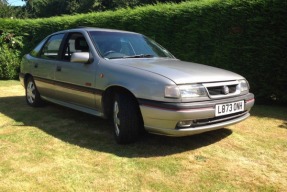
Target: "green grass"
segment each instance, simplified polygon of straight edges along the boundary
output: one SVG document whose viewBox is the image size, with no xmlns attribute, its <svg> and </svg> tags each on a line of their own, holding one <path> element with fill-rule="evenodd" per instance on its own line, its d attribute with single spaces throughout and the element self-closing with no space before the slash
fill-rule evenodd
<svg viewBox="0 0 287 192">
<path fill-rule="evenodd" d="M 287 109 L 282 107 L 266 106 L 255 106 L 249 119 L 236 125 L 219 130 L 203 134 L 180 138 L 171 138 L 162 136 L 148 135 L 135 144 L 122 146 L 115 143 L 110 125 L 107 121 L 82 113 L 51 104 L 41 108 L 31 108 L 25 103 L 24 90 L 18 81 L 0 81 L 0 191 L 155 191 L 285 191 L 287 187 L 287 171 L 286 167 L 287 157 Z"/>
</svg>

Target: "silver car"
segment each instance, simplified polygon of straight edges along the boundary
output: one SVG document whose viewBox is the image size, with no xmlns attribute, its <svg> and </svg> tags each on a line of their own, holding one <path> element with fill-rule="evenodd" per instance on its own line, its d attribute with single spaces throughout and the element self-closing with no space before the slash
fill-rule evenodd
<svg viewBox="0 0 287 192">
<path fill-rule="evenodd" d="M 175 58 L 172 54 L 155 42 L 141 34 L 124 31 L 83 27 L 74 29 L 57 32 L 47 37 L 41 42 L 28 54 L 24 56 L 21 65 L 20 80 L 26 91 L 26 100 L 29 105 L 35 107 L 40 106 L 44 100 L 101 117 L 113 119 L 115 138 L 118 143 L 128 143 L 133 142 L 145 131 L 152 133 L 170 136 L 186 136 L 222 128 L 239 122 L 250 116 L 249 112 L 254 104 L 254 95 L 249 92 L 249 86 L 247 81 L 244 77 L 229 71 L 200 64 L 181 61 Z"/>
</svg>

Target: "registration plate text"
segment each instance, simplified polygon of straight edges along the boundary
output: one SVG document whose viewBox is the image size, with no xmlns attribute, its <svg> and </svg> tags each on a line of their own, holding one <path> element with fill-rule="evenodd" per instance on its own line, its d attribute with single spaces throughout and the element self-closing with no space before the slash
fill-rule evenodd
<svg viewBox="0 0 287 192">
<path fill-rule="evenodd" d="M 223 104 L 219 104 L 215 106 L 215 116 L 219 116 L 226 115 L 239 112 L 244 111 L 244 101 L 237 101 L 239 102 L 235 102 Z"/>
</svg>

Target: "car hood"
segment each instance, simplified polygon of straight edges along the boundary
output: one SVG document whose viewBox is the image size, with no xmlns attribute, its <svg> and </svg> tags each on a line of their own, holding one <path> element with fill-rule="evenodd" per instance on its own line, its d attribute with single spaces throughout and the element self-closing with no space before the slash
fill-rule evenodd
<svg viewBox="0 0 287 192">
<path fill-rule="evenodd" d="M 225 70 L 205 65 L 182 61 L 174 59 L 157 59 L 154 58 L 150 59 L 130 59 L 118 60 L 121 64 L 127 66 L 147 71 L 166 77 L 178 84 L 197 83 L 212 82 L 227 81 L 239 79 L 243 79 L 243 77 L 235 73 Z"/>
</svg>

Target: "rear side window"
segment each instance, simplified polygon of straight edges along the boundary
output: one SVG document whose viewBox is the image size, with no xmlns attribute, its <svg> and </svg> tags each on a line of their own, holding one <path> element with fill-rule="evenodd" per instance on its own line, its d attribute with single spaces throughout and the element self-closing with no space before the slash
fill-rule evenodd
<svg viewBox="0 0 287 192">
<path fill-rule="evenodd" d="M 34 57 L 38 57 L 39 55 L 39 53 L 41 49 L 42 48 L 44 43 L 46 42 L 47 38 L 46 38 L 40 42 L 30 53 L 30 55 Z"/>
<path fill-rule="evenodd" d="M 45 44 L 42 49 L 40 55 L 41 58 L 50 59 L 58 59 L 58 57 L 60 46 L 64 36 L 64 34 L 58 34 L 49 38 L 49 39 Z"/>
</svg>

